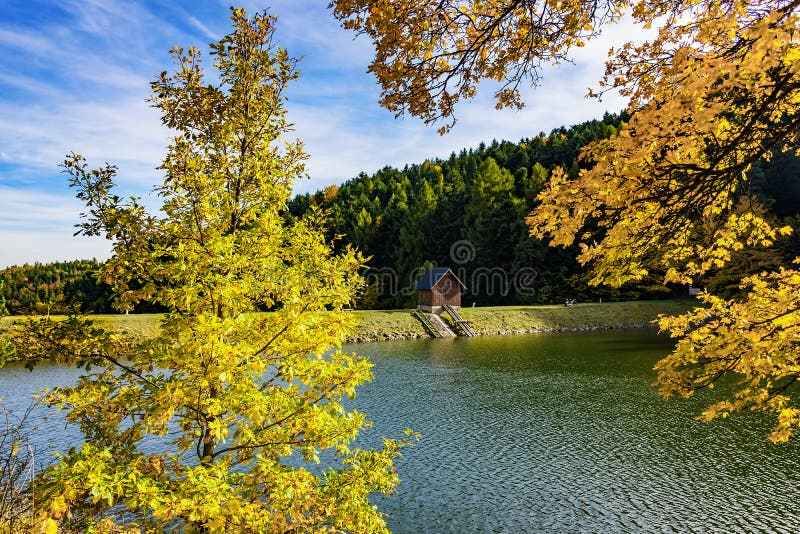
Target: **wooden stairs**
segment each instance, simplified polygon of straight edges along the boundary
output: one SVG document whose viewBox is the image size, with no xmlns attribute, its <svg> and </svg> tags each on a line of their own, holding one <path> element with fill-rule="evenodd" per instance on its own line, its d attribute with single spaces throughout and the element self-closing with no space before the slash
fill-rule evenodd
<svg viewBox="0 0 800 534">
<path fill-rule="evenodd" d="M 450 305 L 443 305 L 443 309 L 449 314 L 452 319 L 456 327 L 460 330 L 462 335 L 466 337 L 470 337 L 477 336 L 477 334 L 471 327 L 468 322 L 463 319 L 458 311 Z"/>
<path fill-rule="evenodd" d="M 412 313 L 422 324 L 428 334 L 436 338 L 455 337 L 459 335 L 466 337 L 471 337 L 479 335 L 471 328 L 468 322 L 464 320 L 456 309 L 449 305 L 444 305 L 443 308 L 452 319 L 458 333 L 454 332 L 442 319 L 439 315 L 433 314 L 428 315 L 419 310 L 414 310 Z"/>
<path fill-rule="evenodd" d="M 430 320 L 427 315 L 423 313 L 419 310 L 413 310 L 412 315 L 418 319 L 422 324 L 427 333 L 433 337 L 442 337 L 439 333 L 437 329 Z"/>
<path fill-rule="evenodd" d="M 419 310 L 416 310 L 411 313 L 423 324 L 424 329 L 434 338 L 454 337 L 457 335 L 450 330 L 440 317 L 434 314 L 428 315 Z"/>
</svg>

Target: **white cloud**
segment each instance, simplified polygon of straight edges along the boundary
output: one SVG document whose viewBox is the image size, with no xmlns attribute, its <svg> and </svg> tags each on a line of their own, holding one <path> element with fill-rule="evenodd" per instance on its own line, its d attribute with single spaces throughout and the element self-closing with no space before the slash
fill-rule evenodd
<svg viewBox="0 0 800 534">
<path fill-rule="evenodd" d="M 27 31 L 15 29 L 0 28 L 0 44 L 17 50 L 21 50 L 27 53 L 42 55 L 47 53 L 52 49 L 52 45 L 51 41 L 43 36 Z"/>
<path fill-rule="evenodd" d="M 52 85 L 14 71 L 9 71 L 5 70 L 0 70 L 0 87 L 15 88 L 24 91 L 30 95 L 35 94 L 41 98 L 57 98 L 59 95 L 59 90 Z"/>
<path fill-rule="evenodd" d="M 0 253 L 0 268 L 28 263 L 70 260 L 80 258 L 107 258 L 110 253 L 109 242 L 98 238 L 74 237 L 75 225 L 81 221 L 79 215 L 83 210 L 81 203 L 64 190 L 64 194 L 40 192 L 28 189 L 19 189 L 0 186 Z"/>
<path fill-rule="evenodd" d="M 130 98 L 120 101 L 104 103 L 78 102 L 73 101 L 61 102 L 52 107 L 41 105 L 20 108 L 8 102 L 0 102 L 0 141 L 7 160 L 23 167 L 45 170 L 57 170 L 57 166 L 68 152 L 73 151 L 83 154 L 92 162 L 100 163 L 107 161 L 120 166 L 122 181 L 135 188 L 148 187 L 154 183 L 155 169 L 162 157 L 169 132 L 160 123 L 158 112 L 148 107 L 142 98 Z"/>
<path fill-rule="evenodd" d="M 0 247 L 0 268 L 16 265 L 62 261 L 69 261 L 77 259 L 90 259 L 95 258 L 102 261 L 110 257 L 111 248 L 109 242 L 99 238 L 89 238 L 81 236 L 73 236 L 71 231 L 50 231 L 46 232 L 26 231 L 4 231 L 2 237 L 2 247 Z"/>
<path fill-rule="evenodd" d="M 186 12 L 184 12 L 187 21 L 193 26 L 199 30 L 205 36 L 212 41 L 217 41 L 221 38 L 203 23 L 195 17 Z"/>
<path fill-rule="evenodd" d="M 54 229 L 66 226 L 72 227 L 79 222 L 79 213 L 83 210 L 80 202 L 70 195 L 64 195 L 56 193 L 48 193 L 34 190 L 13 188 L 2 186 L 0 190 L 0 229 L 7 231 L 19 231 L 24 228 L 39 228 Z M 58 189 L 67 190 L 66 186 Z"/>
<path fill-rule="evenodd" d="M 331 183 L 339 183 L 363 171 L 371 173 L 387 165 L 399 167 L 433 158 L 447 158 L 451 152 L 473 147 L 493 139 L 514 141 L 562 126 L 568 126 L 600 117 L 605 111 L 616 112 L 625 108 L 628 101 L 615 92 L 605 95 L 602 102 L 586 97 L 591 86 L 596 89 L 605 69 L 604 62 L 610 47 L 620 45 L 634 36 L 643 36 L 628 18 L 608 28 L 588 46 L 577 50 L 571 63 L 543 67 L 541 86 L 523 91 L 526 105 L 522 110 L 495 110 L 491 83 L 482 84 L 475 99 L 461 103 L 456 110 L 458 122 L 449 134 L 439 137 L 436 126 L 425 126 L 421 120 L 409 116 L 393 121 L 389 112 L 378 106 L 379 90 L 374 85 L 360 84 L 357 90 L 361 92 L 353 98 L 347 98 L 347 87 L 338 86 L 330 88 L 310 85 L 302 87 L 303 105 L 289 101 L 289 116 L 296 124 L 297 136 L 304 141 L 311 158 L 308 167 L 312 180 L 298 183 L 297 192 L 313 191 Z"/>
<path fill-rule="evenodd" d="M 77 27 L 82 31 L 105 37 L 119 33 L 127 28 L 137 27 L 145 23 L 161 23 L 158 19 L 139 3 L 132 1 L 106 0 L 63 0 L 64 7 L 74 18 Z M 121 22 L 127 23 L 120 27 Z"/>
</svg>

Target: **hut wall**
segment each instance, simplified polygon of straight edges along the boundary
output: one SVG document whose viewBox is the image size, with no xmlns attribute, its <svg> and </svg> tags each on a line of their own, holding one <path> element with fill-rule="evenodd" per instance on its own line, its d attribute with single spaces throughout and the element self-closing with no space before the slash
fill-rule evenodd
<svg viewBox="0 0 800 534">
<path fill-rule="evenodd" d="M 449 275 L 445 277 L 433 288 L 432 293 L 431 305 L 435 306 L 450 305 L 459 308 L 461 304 L 461 290 L 460 286 L 455 278 Z"/>
<path fill-rule="evenodd" d="M 441 313 L 443 305 L 450 305 L 457 309 L 461 307 L 461 293 L 462 285 L 451 271 L 444 276 L 430 289 L 417 289 L 417 303 L 419 309 L 432 313 Z"/>
<path fill-rule="evenodd" d="M 431 306 L 433 299 L 433 290 L 418 290 L 418 306 Z"/>
</svg>

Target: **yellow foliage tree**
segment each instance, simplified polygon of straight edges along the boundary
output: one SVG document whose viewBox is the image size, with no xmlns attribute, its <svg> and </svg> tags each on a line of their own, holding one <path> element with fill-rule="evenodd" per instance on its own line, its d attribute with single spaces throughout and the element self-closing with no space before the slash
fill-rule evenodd
<svg viewBox="0 0 800 534">
<path fill-rule="evenodd" d="M 85 317 L 34 320 L 13 332 L 11 340 L 19 354 L 74 364 L 91 370 L 75 386 L 55 388 L 44 396 L 43 402 L 66 411 L 68 421 L 81 427 L 86 443 L 68 452 L 36 482 L 39 530 L 49 533 L 58 531 L 123 532 L 387 532 L 384 518 L 370 501 L 372 492 L 390 493 L 398 482 L 392 463 L 402 443 L 387 439 L 380 450 L 362 450 L 352 442 L 366 424 L 365 415 L 342 406 L 358 385 L 371 378 L 369 361 L 339 348 L 355 319 L 342 311 L 362 284 L 357 272 L 363 258 L 351 250 L 336 255 L 324 240 L 318 215 L 287 225 L 283 213 L 292 182 L 305 173 L 301 143 L 285 139 L 291 130 L 283 104 L 286 85 L 297 76 L 295 61 L 273 43 L 274 17 L 262 13 L 252 18 L 233 9 L 233 32 L 211 46 L 216 76 L 206 79 L 197 49 L 175 49 L 176 73 L 163 72 L 153 84 L 152 104 L 162 112 L 163 121 L 175 134 L 162 165 L 166 176 L 158 192 L 163 200 L 161 216 L 149 215 L 135 199 L 126 201 L 113 194 L 114 166 L 90 170 L 81 156 L 70 155 L 63 166 L 90 210 L 81 231 L 113 241 L 114 255 L 104 266 L 102 277 L 113 286 L 120 307 L 127 310 L 143 298 L 168 309 L 156 338 L 143 340 L 104 329 Z M 319 467 L 321 451 L 329 451 L 325 465 Z"/>
<path fill-rule="evenodd" d="M 333 11 L 348 27 L 370 35 L 378 50 L 371 68 L 383 85 L 383 104 L 392 110 L 414 114 L 429 122 L 452 118 L 457 100 L 472 96 L 480 79 L 493 79 L 503 84 L 497 94 L 498 106 L 521 105 L 517 86 L 527 78 L 536 82 L 541 62 L 566 58 L 570 50 L 628 11 L 640 26 L 657 28 L 657 37 L 642 44 L 629 44 L 611 52 L 598 94 L 615 88 L 630 99 L 631 119 L 616 136 L 587 146 L 580 155 L 586 169 L 574 181 L 557 168 L 528 220 L 533 234 L 559 245 L 580 244 L 580 262 L 593 264 L 593 283 L 616 285 L 645 277 L 654 269 L 666 273 L 665 282 L 689 283 L 729 262 L 733 255 L 749 248 L 768 246 L 791 229 L 773 224 L 749 192 L 749 174 L 754 163 L 800 144 L 800 0 L 644 0 L 636 1 L 558 0 L 418 0 L 400 3 L 365 0 L 336 0 Z M 710 407 L 703 415 L 708 419 L 749 408 L 777 413 L 778 424 L 770 439 L 785 442 L 800 423 L 800 412 L 791 397 L 800 374 L 798 325 L 800 314 L 799 270 L 788 268 L 743 279 L 743 297 L 728 301 L 708 295 L 702 297 L 707 306 L 683 316 L 659 318 L 661 327 L 680 339 L 676 350 L 657 365 L 661 394 L 688 396 L 730 372 L 741 376 L 740 386 L 732 397 Z"/>
<path fill-rule="evenodd" d="M 345 27 L 368 35 L 375 43 L 376 57 L 370 68 L 383 87 L 381 104 L 398 115 L 407 112 L 422 118 L 428 123 L 451 119 L 440 131 L 447 131 L 454 123 L 455 106 L 461 100 L 474 96 L 480 79 L 491 79 L 501 83 L 496 95 L 498 108 L 523 106 L 518 87 L 525 81 L 538 82 L 541 64 L 565 59 L 567 51 L 574 46 L 583 46 L 585 40 L 596 34 L 595 24 L 618 19 L 627 3 L 623 2 L 588 0 L 555 1 L 505 0 L 416 0 L 401 2 L 386 0 L 333 0 L 330 5 Z"/>
</svg>

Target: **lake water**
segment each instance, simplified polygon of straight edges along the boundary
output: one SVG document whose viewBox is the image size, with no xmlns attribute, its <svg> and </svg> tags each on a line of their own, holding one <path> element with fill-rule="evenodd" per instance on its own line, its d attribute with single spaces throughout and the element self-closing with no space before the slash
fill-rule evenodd
<svg viewBox="0 0 800 534">
<path fill-rule="evenodd" d="M 377 424 L 361 438 L 366 445 L 384 435 L 398 438 L 407 426 L 423 435 L 418 445 L 407 449 L 397 465 L 402 482 L 395 496 L 375 499 L 395 533 L 550 532 L 607 532 L 630 531 L 675 532 L 796 532 L 800 526 L 800 444 L 775 446 L 765 441 L 771 420 L 752 413 L 709 424 L 693 419 L 713 397 L 670 401 L 660 400 L 650 385 L 654 378 L 653 364 L 670 350 L 670 344 L 650 330 L 560 334 L 541 334 L 376 343 L 354 347 L 374 360 L 376 380 L 360 389 L 355 404 Z M 0 370 L 0 395 L 13 407 L 41 387 L 70 382 L 77 373 L 59 366 L 42 365 L 32 373 L 17 367 Z M 57 417 L 38 425 L 43 431 L 37 449 L 77 442 L 77 438 Z"/>
</svg>

